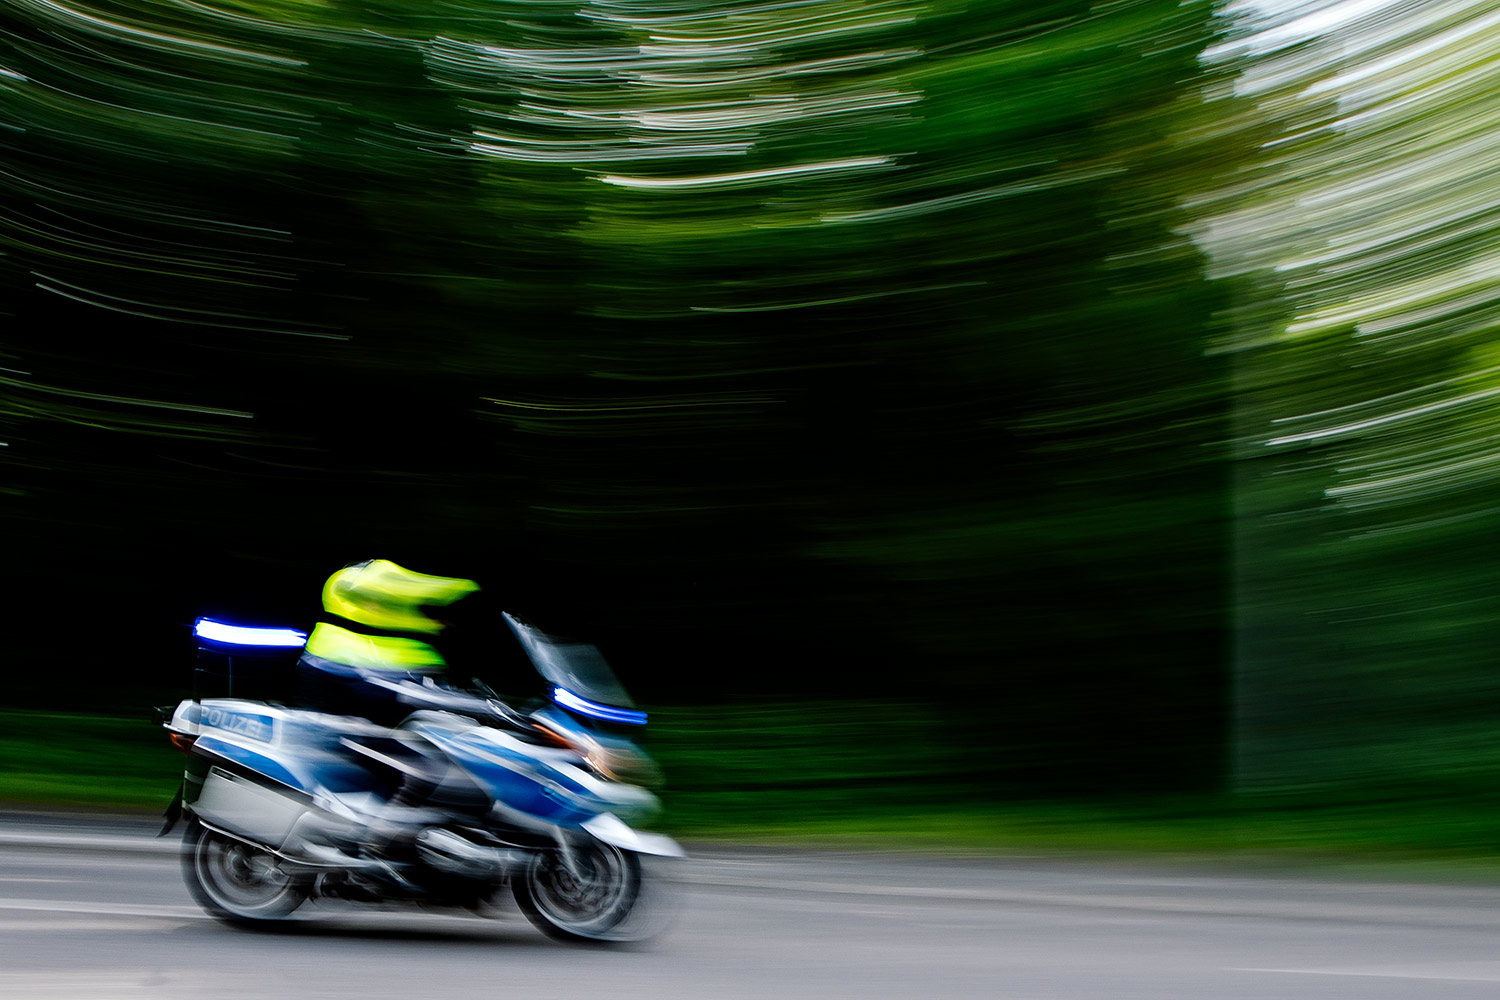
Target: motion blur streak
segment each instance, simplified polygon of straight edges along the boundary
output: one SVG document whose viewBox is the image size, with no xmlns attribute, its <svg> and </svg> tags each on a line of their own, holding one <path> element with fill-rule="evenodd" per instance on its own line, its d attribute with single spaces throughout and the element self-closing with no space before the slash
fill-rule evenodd
<svg viewBox="0 0 1500 1000">
<path fill-rule="evenodd" d="M 307 544 L 363 547 L 394 532 L 416 545 L 546 553 L 511 578 L 565 620 L 596 623 L 684 700 L 811 691 L 905 698 L 918 683 L 994 745 L 954 781 L 969 788 L 1015 782 L 1202 787 L 1222 759 L 1227 360 L 1204 351 L 1228 294 L 1207 276 L 1200 224 L 1226 171 L 1274 129 L 1224 131 L 1253 109 L 1239 96 L 1213 107 L 1240 67 L 1200 57 L 1227 25 L 1202 1 L 739 0 L 454 0 L 310 4 L 294 0 L 32 0 L 0 8 L 0 106 L 14 149 L 0 177 L 0 282 L 19 319 L 0 359 L 76 396 L 29 392 L 0 400 L 15 522 L 49 527 L 34 549 L 138 546 L 180 594 L 215 546 L 176 541 L 211 536 L 265 573 L 305 565 Z M 665 651 L 651 632 L 665 618 L 693 636 Z M 253 417 L 152 409 L 127 400 L 179 402 Z"/>
<path fill-rule="evenodd" d="M 1234 354 L 1238 393 L 1239 779 L 1245 787 L 1308 790 L 1339 783 L 1393 790 L 1414 782 L 1436 796 L 1491 779 L 1500 757 L 1493 719 L 1500 695 L 1492 661 L 1500 601 L 1487 553 L 1496 541 L 1500 455 L 1495 414 L 1500 388 L 1500 286 L 1500 205 L 1493 179 L 1500 164 L 1500 12 L 1494 4 L 1460 0 L 1416 4 L 1368 1 L 1259 6 L 1255 29 L 1227 46 L 1249 60 L 1237 88 L 1282 129 L 1254 166 L 1242 169 L 1205 241 L 1222 272 L 1258 285 L 1261 307 L 1242 307 L 1226 350 Z"/>
<path fill-rule="evenodd" d="M 21 371 L 0 393 L 4 519 L 21 561 L 49 568 L 110 557 L 152 570 L 121 619 L 161 618 L 161 592 L 197 599 L 211 559 L 276 582 L 322 569 L 309 546 L 362 550 L 373 542 L 493 555 L 539 608 L 602 633 L 645 684 L 694 704 L 795 692 L 908 700 L 918 688 L 978 738 L 958 784 L 998 800 L 1017 788 L 1178 789 L 1322 790 L 1337 785 L 1463 790 L 1500 767 L 1500 676 L 1485 666 L 1500 641 L 1500 599 L 1486 552 L 1499 541 L 1500 197 L 1492 180 L 1500 163 L 1500 10 L 1493 1 L 929 0 L 361 0 L 19 0 L 0 6 L 0 270 L 1 366 Z M 141 645 L 118 654 L 154 678 L 165 658 Z M 26 656 L 54 655 L 39 624 Z M 660 643 L 662 620 L 689 638 Z M 26 614 L 60 615 L 40 597 Z"/>
</svg>

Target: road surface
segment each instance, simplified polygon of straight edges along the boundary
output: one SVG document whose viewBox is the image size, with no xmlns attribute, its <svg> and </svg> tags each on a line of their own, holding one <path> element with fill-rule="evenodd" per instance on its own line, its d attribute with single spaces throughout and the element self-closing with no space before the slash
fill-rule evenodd
<svg viewBox="0 0 1500 1000">
<path fill-rule="evenodd" d="M 1500 998 L 1500 883 L 1343 876 L 1284 868 L 1078 859 L 1065 856 L 953 857 L 750 849 L 700 849 L 682 869 L 684 908 L 672 930 L 651 945 L 621 949 L 562 945 L 541 936 L 511 907 L 486 920 L 405 909 L 367 911 L 349 904 L 311 904 L 300 911 L 295 933 L 254 933 L 222 926 L 200 913 L 183 887 L 172 842 L 151 840 L 147 823 L 0 814 L 0 997 L 9 1000 L 113 1000 L 512 997 L 541 1000 L 593 997 L 603 1000 L 848 998 L 852 1000 L 995 1000 L 1335 998 Z"/>
</svg>

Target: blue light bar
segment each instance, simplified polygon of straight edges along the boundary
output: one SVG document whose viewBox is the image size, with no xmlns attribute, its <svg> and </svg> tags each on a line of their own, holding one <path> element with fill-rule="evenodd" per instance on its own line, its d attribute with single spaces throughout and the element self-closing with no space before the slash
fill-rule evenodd
<svg viewBox="0 0 1500 1000">
<path fill-rule="evenodd" d="M 297 648 L 304 646 L 307 640 L 307 635 L 294 629 L 235 626 L 200 617 L 195 623 L 194 632 L 199 638 L 221 643 L 245 646 Z"/>
<path fill-rule="evenodd" d="M 562 687 L 553 687 L 552 698 L 560 705 L 579 714 L 607 721 L 633 725 L 644 725 L 647 721 L 647 713 L 642 711 L 612 707 L 587 700 Z"/>
</svg>

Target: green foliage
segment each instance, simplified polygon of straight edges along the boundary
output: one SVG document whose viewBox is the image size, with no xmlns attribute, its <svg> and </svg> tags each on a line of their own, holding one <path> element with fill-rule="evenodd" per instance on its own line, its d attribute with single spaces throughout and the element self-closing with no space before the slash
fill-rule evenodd
<svg viewBox="0 0 1500 1000">
<path fill-rule="evenodd" d="M 47 805 L 85 805 L 99 807 L 165 808 L 181 779 L 183 758 L 170 747 L 162 730 L 145 718 L 89 716 L 7 711 L 0 713 L 0 801 L 16 804 Z"/>
<path fill-rule="evenodd" d="M 0 175 L 0 243 L 15 322 L 6 338 L 0 420 L 8 488 L 0 512 L 61 592 L 75 564 L 109 552 L 158 582 L 136 586 L 132 616 L 164 619 L 164 592 L 185 606 L 246 572 L 312 593 L 331 566 L 391 549 L 480 553 L 494 566 L 462 569 L 610 640 L 643 684 L 701 699 L 801 685 L 895 695 L 920 671 L 942 698 L 1004 698 L 1004 738 L 1050 776 L 1111 760 L 1099 782 L 1201 784 L 1215 779 L 1224 672 L 1225 484 L 1214 460 L 1227 429 L 1226 371 L 1204 351 L 1225 298 L 1182 231 L 1188 198 L 1214 184 L 1217 168 L 1186 172 L 1177 154 L 1203 120 L 1203 95 L 1224 73 L 1197 60 L 1218 29 L 1208 4 L 807 0 L 769 7 L 735 2 L 286 4 L 269 0 L 54 4 L 23 0 L 0 14 L 0 87 L 14 133 L 16 169 Z M 162 676 L 165 644 L 114 653 L 133 669 Z M 1112 711 L 1073 705 L 1078 690 L 1104 690 Z M 664 642 L 663 620 L 691 638 Z"/>
<path fill-rule="evenodd" d="M 1493 343 L 1500 328 L 1500 300 L 1488 279 L 1498 235 L 1489 178 L 1496 140 L 1482 124 L 1496 113 L 1495 26 L 1471 4 L 1442 2 L 1402 10 L 1376 24 L 1349 18 L 1333 34 L 1261 53 L 1249 66 L 1240 88 L 1283 133 L 1224 191 L 1210 246 L 1221 270 L 1253 275 L 1256 288 L 1225 347 L 1234 362 L 1238 410 L 1236 656 L 1239 783 L 1261 790 L 1379 786 L 1410 791 L 1494 774 L 1500 755 L 1494 720 L 1500 693 L 1491 664 L 1500 610 L 1488 553 L 1496 536 Z"/>
<path fill-rule="evenodd" d="M 1086 792 L 1216 788 L 1233 760 L 1239 784 L 1263 792 L 1464 782 L 1500 763 L 1492 725 L 1500 689 L 1488 664 L 1500 612 L 1485 555 L 1496 534 L 1495 360 L 1494 25 L 1455 0 L 1413 5 L 1300 42 L 1222 19 L 1209 2 L 880 0 L 535 2 L 15 0 L 0 11 L 0 255 L 0 510 L 12 572 L 27 573 L 18 662 L 76 631 L 74 593 L 107 590 L 101 635 L 150 620 L 160 635 L 69 658 L 79 687 L 168 683 L 178 662 L 166 632 L 211 604 L 263 606 L 225 589 L 297 589 L 300 609 L 337 564 L 409 551 L 479 560 L 454 569 L 608 644 L 635 686 L 703 702 L 793 690 L 994 706 L 989 728 L 964 724 L 993 763 L 960 781 Z M 818 749 L 783 801 L 843 798 L 866 773 Z M 894 761 L 865 746 L 869 779 L 914 792 Z M 730 713 L 736 748 L 757 762 L 760 720 Z M 947 773 L 947 743 L 916 736 L 921 773 Z M 855 739 L 843 721 L 813 716 L 797 739 Z"/>
</svg>

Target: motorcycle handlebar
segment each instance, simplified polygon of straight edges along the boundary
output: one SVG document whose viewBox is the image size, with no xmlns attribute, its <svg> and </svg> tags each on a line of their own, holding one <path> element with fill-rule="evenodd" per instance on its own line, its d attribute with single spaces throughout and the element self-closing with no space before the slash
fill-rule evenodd
<svg viewBox="0 0 1500 1000">
<path fill-rule="evenodd" d="M 484 721 L 497 722 L 522 731 L 529 729 L 529 722 L 519 713 L 498 699 L 465 692 L 460 690 L 402 681 L 380 681 L 381 686 L 393 691 L 401 702 L 415 709 L 433 710 L 468 716 Z"/>
</svg>

